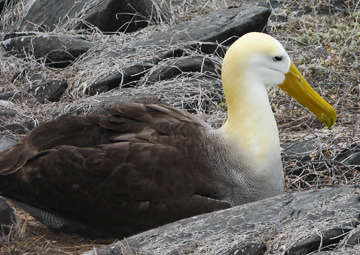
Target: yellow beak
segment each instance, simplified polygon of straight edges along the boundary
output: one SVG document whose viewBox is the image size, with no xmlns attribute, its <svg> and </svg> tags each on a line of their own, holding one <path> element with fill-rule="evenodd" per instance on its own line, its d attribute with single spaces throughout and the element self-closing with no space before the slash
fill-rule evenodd
<svg viewBox="0 0 360 255">
<path fill-rule="evenodd" d="M 301 74 L 293 63 L 291 63 L 290 70 L 285 76 L 285 80 L 281 85 L 277 85 L 282 89 L 308 109 L 316 115 L 318 119 L 324 123 L 329 129 L 335 124 L 336 120 L 336 113 L 332 106 L 328 103 L 312 88 Z"/>
</svg>

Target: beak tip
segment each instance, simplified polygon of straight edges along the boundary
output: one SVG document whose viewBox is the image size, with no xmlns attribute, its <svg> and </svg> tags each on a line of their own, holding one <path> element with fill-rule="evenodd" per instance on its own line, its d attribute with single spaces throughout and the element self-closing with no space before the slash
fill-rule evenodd
<svg viewBox="0 0 360 255">
<path fill-rule="evenodd" d="M 336 123 L 337 115 L 335 110 L 331 107 L 331 109 L 329 109 L 329 113 L 328 114 L 322 113 L 320 119 L 323 123 L 324 122 L 328 129 L 331 129 L 334 125 Z"/>
</svg>

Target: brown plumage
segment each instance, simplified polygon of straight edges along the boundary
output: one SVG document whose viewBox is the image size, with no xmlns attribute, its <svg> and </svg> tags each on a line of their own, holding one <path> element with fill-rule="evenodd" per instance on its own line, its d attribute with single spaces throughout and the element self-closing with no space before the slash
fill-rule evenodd
<svg viewBox="0 0 360 255">
<path fill-rule="evenodd" d="M 37 127 L 16 146 L 0 154 L 0 186 L 2 194 L 10 199 L 24 203 L 48 212 L 69 221 L 73 225 L 71 231 L 80 232 L 84 234 L 108 234 L 118 236 L 125 236 L 183 218 L 220 209 L 230 207 L 229 202 L 213 199 L 219 196 L 219 185 L 207 185 L 213 182 L 214 176 L 204 165 L 206 160 L 207 146 L 199 144 L 203 141 L 203 134 L 210 128 L 199 119 L 187 113 L 167 106 L 135 104 L 122 104 L 114 108 L 108 109 L 109 114 L 101 116 L 78 117 L 66 115 Z M 83 230 L 79 226 L 86 226 Z"/>
</svg>

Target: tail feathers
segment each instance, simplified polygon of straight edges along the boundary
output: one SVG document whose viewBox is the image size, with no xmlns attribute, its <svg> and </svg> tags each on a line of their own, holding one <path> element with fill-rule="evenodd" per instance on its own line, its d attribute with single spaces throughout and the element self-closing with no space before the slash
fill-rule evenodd
<svg viewBox="0 0 360 255">
<path fill-rule="evenodd" d="M 103 237 L 107 235 L 96 229 L 91 228 L 82 224 L 81 223 L 66 219 L 62 217 L 36 207 L 17 201 L 7 198 L 12 204 L 18 207 L 23 210 L 55 232 L 61 232 L 74 233 L 94 238 Z"/>
<path fill-rule="evenodd" d="M 35 207 L 16 201 L 9 199 L 13 204 L 25 211 L 51 229 L 60 229 L 64 227 L 66 225 L 70 223 L 66 220 L 53 214 Z"/>
</svg>

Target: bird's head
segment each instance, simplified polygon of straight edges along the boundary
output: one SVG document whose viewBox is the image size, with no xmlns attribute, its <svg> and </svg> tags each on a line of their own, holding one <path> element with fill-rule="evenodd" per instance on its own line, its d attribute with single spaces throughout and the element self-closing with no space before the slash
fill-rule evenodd
<svg viewBox="0 0 360 255">
<path fill-rule="evenodd" d="M 253 32 L 244 35 L 231 45 L 224 58 L 222 69 L 222 76 L 225 94 L 227 99 L 234 100 L 233 96 L 243 93 L 240 91 L 248 89 L 246 86 L 278 86 L 311 111 L 329 128 L 335 124 L 336 118 L 336 113 L 332 106 L 329 104 L 314 91 L 292 62 L 285 50 L 279 41 L 269 35 L 263 33 Z"/>
</svg>

